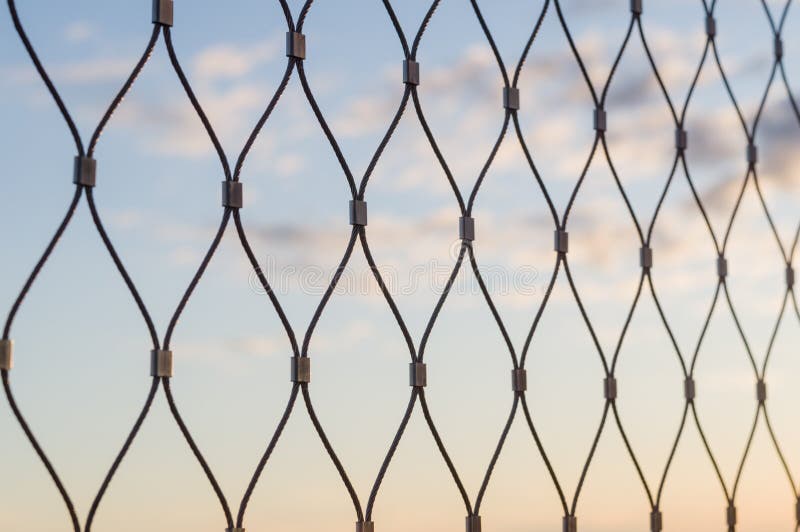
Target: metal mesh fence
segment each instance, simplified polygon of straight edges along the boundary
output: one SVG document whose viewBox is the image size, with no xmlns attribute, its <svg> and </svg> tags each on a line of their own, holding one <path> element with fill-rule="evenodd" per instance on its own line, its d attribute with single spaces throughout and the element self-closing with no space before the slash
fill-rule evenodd
<svg viewBox="0 0 800 532">
<path fill-rule="evenodd" d="M 687 424 L 695 424 L 728 505 L 720 508 L 720 523 L 732 532 L 737 528 L 737 493 L 756 429 L 765 426 L 793 491 L 798 531 L 800 527 L 800 492 L 770 422 L 767 398 L 767 370 L 773 343 L 783 320 L 800 317 L 792 262 L 800 230 L 788 249 L 781 240 L 759 184 L 758 128 L 769 90 L 785 90 L 799 125 L 800 109 L 794 99 L 784 67 L 783 27 L 793 0 L 788 0 L 777 16 L 761 1 L 774 38 L 774 61 L 754 120 L 748 122 L 734 95 L 716 45 L 715 0 L 702 0 L 707 40 L 687 94 L 670 94 L 663 81 L 642 24 L 647 1 L 631 0 L 628 27 L 604 85 L 593 85 L 558 0 L 546 0 L 516 65 L 510 70 L 504 63 L 476 0 L 470 3 L 495 57 L 503 83 L 496 110 L 503 126 L 469 194 L 462 194 L 429 126 L 417 88 L 425 79 L 419 75 L 418 51 L 428 25 L 441 1 L 434 0 L 416 32 L 406 35 L 389 0 L 382 1 L 404 52 L 397 65 L 402 69 L 405 88 L 395 114 L 363 174 L 357 175 L 351 168 L 319 106 L 305 73 L 306 43 L 303 28 L 314 0 L 307 0 L 295 17 L 285 0 L 278 0 L 286 19 L 286 68 L 278 87 L 235 161 L 228 158 L 187 77 L 172 43 L 173 0 L 153 0 L 153 30 L 141 58 L 105 112 L 88 142 L 84 143 L 67 108 L 29 40 L 13 0 L 7 2 L 17 32 L 38 73 L 58 107 L 75 143 L 74 193 L 67 212 L 10 309 L 0 344 L 0 368 L 6 397 L 16 419 L 61 494 L 75 532 L 90 529 L 110 483 L 131 446 L 159 390 L 164 393 L 173 417 L 217 496 L 229 531 L 244 531 L 248 503 L 291 416 L 308 415 L 353 504 L 357 532 L 374 532 L 373 509 L 411 416 L 422 415 L 465 506 L 467 532 L 481 531 L 481 505 L 514 420 L 520 415 L 528 427 L 563 508 L 563 532 L 577 532 L 580 494 L 603 432 L 619 431 L 651 507 L 650 531 L 661 532 L 665 518 L 659 508 L 670 468 Z M 26 421 L 11 389 L 13 358 L 12 325 L 25 299 L 84 197 L 97 231 L 147 325 L 152 343 L 151 364 L 152 380 L 146 402 L 104 480 L 85 519 L 80 518 L 62 481 Z M 93 188 L 101 183 L 94 154 L 104 128 L 162 41 L 176 75 L 215 148 L 222 170 L 222 215 L 218 231 L 175 310 L 162 337 L 106 231 L 95 204 Z M 287 405 L 239 503 L 223 492 L 183 419 L 171 391 L 172 365 L 171 338 L 183 312 L 230 224 L 234 224 L 240 245 L 292 344 L 291 389 Z M 338 161 L 350 191 L 350 237 L 339 264 L 306 329 L 298 330 L 289 322 L 249 243 L 247 230 L 239 215 L 244 202 L 240 174 L 251 147 L 278 104 L 292 76 L 298 77 L 305 96 Z M 342 274 L 358 247 L 364 256 L 404 338 L 409 353 L 409 400 L 401 421 L 366 499 L 360 498 L 325 433 L 311 397 L 311 362 L 308 345 Z M 370 250 L 367 225 L 367 187 L 374 170 L 405 113 L 415 115 L 451 188 L 462 217 L 452 222 L 461 242 L 455 265 L 418 341 L 413 338 Z M 433 420 L 426 396 L 426 345 L 461 268 L 471 268 L 508 350 L 513 404 L 478 492 L 468 493 Z M 546 201 L 554 233 L 554 262 L 547 288 L 521 350 L 516 349 L 481 274 L 475 250 L 476 222 L 472 215 L 477 194 L 503 142 L 519 142 L 532 175 Z M 574 493 L 566 493 L 537 432 L 535 419 L 528 405 L 526 359 L 558 277 L 565 276 L 606 374 L 597 391 L 603 391 L 604 410 Z M 521 128 L 517 112 L 525 100 L 517 84 L 542 23 L 546 17 L 557 17 L 596 108 L 586 123 L 597 132 L 563 213 L 556 209 Z M 593 163 L 607 165 L 639 236 L 641 270 L 635 295 L 613 353 L 603 349 L 572 277 L 569 260 L 569 222 L 574 202 Z M 617 360 L 631 320 L 641 298 L 652 298 L 684 375 L 683 414 L 658 485 L 648 484 L 617 408 Z M 675 134 L 674 159 L 652 219 L 640 220 L 616 171 L 607 140 L 606 100 L 621 58 L 636 41 L 642 46 L 673 122 Z M 714 245 L 717 268 L 716 287 L 700 335 L 691 354 L 680 349 L 658 297 L 650 271 L 659 253 L 650 243 L 665 196 L 682 172 Z M 695 368 L 703 349 L 704 336 L 714 312 L 730 312 L 753 371 L 753 421 L 733 484 L 725 481 L 697 414 Z M 694 182 L 685 153 L 690 141 L 684 124 L 702 70 L 716 68 L 739 119 L 747 168 L 723 233 L 715 232 Z M 754 187 L 779 250 L 785 273 L 785 290 L 766 353 L 759 365 L 743 330 L 728 291 L 726 248 L 746 187 Z"/>
</svg>

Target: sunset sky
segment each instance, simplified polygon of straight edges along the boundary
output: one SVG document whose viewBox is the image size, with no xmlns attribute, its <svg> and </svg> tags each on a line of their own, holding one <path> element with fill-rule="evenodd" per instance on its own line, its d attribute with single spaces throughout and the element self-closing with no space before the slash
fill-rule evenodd
<svg viewBox="0 0 800 532">
<path fill-rule="evenodd" d="M 72 496 L 82 522 L 149 389 L 149 333 L 92 223 L 85 199 L 14 322 L 15 364 L 10 380 L 19 405 Z M 99 141 L 96 198 L 101 218 L 162 335 L 219 224 L 222 171 L 212 145 L 180 86 L 162 42 Z M 175 329 L 173 390 L 180 411 L 235 511 L 289 397 L 289 341 L 268 299 L 258 285 L 232 225 Z M 242 219 L 257 256 L 300 340 L 349 238 L 347 182 L 294 74 L 245 164 Z M 408 349 L 357 244 L 342 288 L 331 299 L 313 335 L 311 397 L 320 420 L 364 504 L 408 401 Z M 25 52 L 6 10 L 0 17 L 0 155 L 4 163 L 0 216 L 0 310 L 10 307 L 72 198 L 73 139 Z M 458 251 L 458 205 L 410 104 L 367 187 L 368 240 L 417 346 Z M 511 357 L 471 271 L 465 262 L 425 350 L 430 411 L 473 503 L 511 407 Z M 317 0 L 306 20 L 308 82 L 359 181 L 401 100 L 403 52 L 382 1 Z M 283 15 L 277 2 L 175 0 L 174 44 L 181 62 L 230 159 L 234 161 L 285 70 Z M 501 72 L 468 0 L 443 0 L 419 45 L 421 107 L 463 194 L 467 198 L 503 123 Z M 552 218 L 513 131 L 509 130 L 475 202 L 475 253 L 516 350 L 520 353 L 555 265 Z M 17 0 L 19 16 L 87 142 L 102 113 L 139 57 L 151 33 L 150 2 Z M 603 366 L 562 270 L 528 353 L 529 402 L 537 430 L 570 502 L 603 411 Z M 162 391 L 102 502 L 93 531 L 220 532 L 226 525 L 216 497 L 173 419 Z M 593 144 L 592 101 L 552 5 L 520 76 L 520 122 L 528 146 L 559 213 L 563 212 Z M 639 237 L 604 157 L 598 151 L 570 215 L 570 268 L 603 351 L 611 359 L 639 283 Z M 683 373 L 676 353 L 646 286 L 618 355 L 620 417 L 652 490 L 656 491 L 683 412 Z M 248 531 L 353 531 L 356 517 L 352 504 L 300 400 L 252 498 L 244 523 Z M 675 159 L 673 121 L 635 31 L 607 94 L 608 144 L 615 169 L 646 231 Z M 677 171 L 653 230 L 653 282 L 683 358 L 690 363 L 716 288 L 715 247 L 681 169 Z M 726 483 L 732 487 L 756 410 L 755 376 L 725 300 L 720 298 L 699 351 L 696 369 L 698 414 Z M 747 169 L 745 136 L 715 64 L 708 58 L 687 112 L 687 165 L 718 239 L 723 237 Z M 376 531 L 462 531 L 466 510 L 417 406 L 375 504 Z M 752 182 L 747 186 L 728 244 L 730 296 L 758 365 L 766 354 L 785 291 L 783 260 Z M 520 410 L 480 507 L 485 532 L 561 531 L 562 506 Z M 4 400 L 0 401 L 0 531 L 65 532 L 72 530 L 63 503 Z M 650 505 L 613 418 L 609 418 L 576 508 L 581 532 L 639 532 L 648 528 Z M 784 247 L 790 248 L 800 221 L 800 128 L 781 79 L 776 77 L 757 131 L 759 185 Z M 752 123 L 772 66 L 773 37 L 760 1 L 728 0 L 716 7 L 720 58 L 748 124 Z M 687 532 L 723 531 L 727 501 L 691 417 L 664 487 L 664 530 Z M 705 47 L 705 16 L 701 0 L 645 1 L 644 34 L 678 113 Z M 790 532 L 795 525 L 795 498 L 762 418 L 736 496 L 741 532 Z M 800 317 L 789 304 L 776 337 L 767 371 L 769 416 L 796 481 L 800 479 L 800 352 Z M 597 91 L 603 86 L 630 21 L 629 0 L 563 0 L 563 11 Z M 541 0 L 484 1 L 481 7 L 511 72 L 543 6 Z M 784 25 L 785 70 L 796 95 L 800 84 L 800 9 L 793 7 Z M 410 41 L 430 4 L 422 0 L 396 0 L 393 5 Z M 785 3 L 769 1 L 776 18 Z"/>
</svg>

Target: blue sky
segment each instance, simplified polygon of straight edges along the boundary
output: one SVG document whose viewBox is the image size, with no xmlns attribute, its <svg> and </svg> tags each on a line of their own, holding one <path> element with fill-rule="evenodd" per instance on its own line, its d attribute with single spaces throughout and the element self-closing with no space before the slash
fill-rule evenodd
<svg viewBox="0 0 800 532">
<path fill-rule="evenodd" d="M 19 402 L 68 487 L 82 518 L 148 391 L 149 336 L 82 203 L 69 229 L 21 310 L 13 330 L 17 361 L 11 380 Z M 162 334 L 219 223 L 221 169 L 160 45 L 99 143 L 97 203 L 106 226 Z M 174 392 L 188 424 L 234 508 L 287 400 L 289 344 L 266 297 L 259 291 L 232 226 L 176 328 Z M 329 275 L 348 239 L 346 182 L 294 76 L 244 166 L 244 224 L 268 275 L 288 275 L 287 289 L 278 294 L 297 333 L 302 336 L 320 296 L 286 268 Z M 332 298 L 310 345 L 315 375 L 310 391 L 322 422 L 364 502 L 408 398 L 405 344 L 357 249 L 350 264 L 354 286 Z M 71 199 L 72 140 L 6 16 L 0 17 L 0 149 L 8 178 L 1 180 L 0 237 L 5 244 L 0 300 L 10 306 Z M 459 210 L 412 110 L 407 110 L 370 183 L 368 237 L 376 260 L 398 284 L 397 304 L 418 342 L 439 292 L 427 273 L 452 268 Z M 318 0 L 308 16 L 308 79 L 356 177 L 360 177 L 401 98 L 401 48 L 381 2 Z M 432 413 L 473 500 L 511 404 L 508 352 L 470 273 L 463 267 L 458 286 L 447 302 L 426 350 Z M 235 4 L 178 0 L 173 35 L 178 55 L 231 160 L 235 157 L 283 73 L 284 22 L 278 4 L 242 0 Z M 470 190 L 502 123 L 501 77 L 469 2 L 443 0 L 420 46 L 422 107 L 463 194 Z M 19 1 L 20 17 L 86 139 L 149 39 L 149 2 L 51 1 Z M 562 273 L 533 342 L 528 367 L 534 420 L 568 495 L 572 493 L 602 411 L 602 367 Z M 476 200 L 476 258 L 491 272 L 530 272 L 525 293 L 489 285 L 517 350 L 521 348 L 554 264 L 550 216 L 517 142 L 508 136 Z M 225 526 L 216 501 L 160 395 L 96 517 L 95 530 L 220 530 Z M 522 74 L 520 119 L 527 142 L 559 211 L 563 209 L 593 141 L 591 100 L 551 8 Z M 638 239 L 606 163 L 596 157 L 570 217 L 570 265 L 604 350 L 612 353 L 638 282 Z M 650 483 L 657 483 L 682 411 L 682 373 L 648 292 L 644 292 L 619 355 L 620 413 Z M 353 509 L 302 408 L 296 410 L 256 492 L 245 523 L 251 530 L 352 530 Z M 672 122 L 637 39 L 632 40 L 609 91 L 609 145 L 619 176 L 646 227 L 674 157 Z M 714 248 L 682 173 L 678 171 L 654 230 L 654 282 L 682 353 L 692 354 L 715 287 Z M 755 409 L 753 374 L 727 307 L 719 304 L 697 362 L 698 410 L 727 482 L 732 482 Z M 746 170 L 745 141 L 715 66 L 707 62 L 687 115 L 688 164 L 716 232 L 723 232 Z M 463 506 L 417 408 L 378 499 L 375 519 L 382 531 L 414 529 L 462 530 Z M 764 356 L 783 292 L 783 262 L 752 185 L 748 187 L 729 242 L 730 293 L 758 361 Z M 522 417 L 517 417 L 481 511 L 487 530 L 553 530 L 560 526 L 561 508 Z M 0 530 L 69 530 L 63 506 L 6 405 L 0 408 Z M 577 508 L 582 531 L 642 530 L 650 510 L 616 427 L 608 425 Z M 774 84 L 757 137 L 763 193 L 785 246 L 797 230 L 799 125 L 788 109 L 785 88 Z M 721 2 L 717 10 L 721 59 L 749 123 L 769 73 L 772 42 L 766 17 L 758 1 Z M 667 530 L 720 530 L 726 504 L 694 425 L 688 425 L 667 484 L 663 503 Z M 701 2 L 683 0 L 645 6 L 645 32 L 674 104 L 680 108 L 704 45 Z M 762 423 L 738 493 L 742 531 L 783 531 L 792 527 L 793 498 Z M 629 21 L 628 0 L 563 1 L 564 10 L 595 85 L 601 88 Z M 770 414 L 794 472 L 800 465 L 800 431 L 796 427 L 799 322 L 790 308 L 778 334 L 769 368 Z M 505 1 L 482 6 L 507 66 L 514 66 L 542 2 Z M 790 10 L 785 29 L 786 66 L 791 86 L 798 87 L 799 15 Z M 428 5 L 416 0 L 394 6 L 407 35 L 413 35 Z M 426 274 L 413 291 L 404 280 L 420 270 Z"/>
</svg>

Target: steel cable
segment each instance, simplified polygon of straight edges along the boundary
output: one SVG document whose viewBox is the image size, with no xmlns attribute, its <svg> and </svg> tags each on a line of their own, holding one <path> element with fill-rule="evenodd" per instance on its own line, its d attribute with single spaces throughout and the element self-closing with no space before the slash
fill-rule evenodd
<svg viewBox="0 0 800 532">
<path fill-rule="evenodd" d="M 480 510 L 519 409 L 563 510 L 565 532 L 573 532 L 580 497 L 596 453 L 611 414 L 652 511 L 651 531 L 661 532 L 661 503 L 667 478 L 691 416 L 727 503 L 729 532 L 736 530 L 736 498 L 759 424 L 763 422 L 797 503 L 800 522 L 800 491 L 769 416 L 766 395 L 767 370 L 780 329 L 793 313 L 800 323 L 800 310 L 794 289 L 793 259 L 800 239 L 800 224 L 789 247 L 781 238 L 775 218 L 767 202 L 759 174 L 756 141 L 772 87 L 784 87 L 792 114 L 800 127 L 800 110 L 786 74 L 782 36 L 792 0 L 786 0 L 777 18 L 765 0 L 760 0 L 775 44 L 774 59 L 751 121 L 745 117 L 717 45 L 716 0 L 701 0 L 707 38 L 681 107 L 667 88 L 642 24 L 644 1 L 631 0 L 630 19 L 602 86 L 594 84 L 560 0 L 543 0 L 513 71 L 509 72 L 477 0 L 468 2 L 499 70 L 504 94 L 499 131 L 468 193 L 460 189 L 426 116 L 418 90 L 419 79 L 407 78 L 397 108 L 358 180 L 315 96 L 307 75 L 305 56 L 287 49 L 287 67 L 232 165 L 180 62 L 173 42 L 171 23 L 156 22 L 143 52 L 97 124 L 85 148 L 74 121 L 24 29 L 14 0 L 8 0 L 9 12 L 17 35 L 64 121 L 77 149 L 76 179 L 83 178 L 78 162 L 93 161 L 102 133 L 148 63 L 161 36 L 173 71 L 218 157 L 224 186 L 238 187 L 250 151 L 284 95 L 295 72 L 303 95 L 336 159 L 353 202 L 366 205 L 366 189 L 403 119 L 415 118 L 453 194 L 462 222 L 470 220 L 480 191 L 504 142 L 516 142 L 521 147 L 526 165 L 550 215 L 556 235 L 556 257 L 542 297 L 519 351 L 482 275 L 472 235 L 462 227 L 459 249 L 444 287 L 435 302 L 417 344 L 371 249 L 365 220 L 352 219 L 349 238 L 334 273 L 298 343 L 299 338 L 265 272 L 261 271 L 238 205 L 223 198 L 223 213 L 209 246 L 172 313 L 161 343 L 156 325 L 103 224 L 91 184 L 78 180 L 66 213 L 13 302 L 4 326 L 2 341 L 9 342 L 13 321 L 72 219 L 85 189 L 88 208 L 95 228 L 144 321 L 155 354 L 169 351 L 178 322 L 219 248 L 232 218 L 240 246 L 286 335 L 293 365 L 309 364 L 315 331 L 358 244 L 408 350 L 411 366 L 424 368 L 427 345 L 466 259 L 511 360 L 512 376 L 525 375 L 526 363 L 558 280 L 562 277 L 600 361 L 607 388 L 602 413 L 571 498 L 565 492 L 534 421 L 525 386 L 515 380 L 510 412 L 501 414 L 504 421 L 474 500 L 469 496 L 430 411 L 424 381 L 411 381 L 411 392 L 363 507 L 356 489 L 316 413 L 310 392 L 310 380 L 294 376 L 286 406 L 265 446 L 235 513 L 180 413 L 172 391 L 170 375 L 154 375 L 143 406 L 91 504 L 84 530 L 89 532 L 108 489 L 150 411 L 161 384 L 173 418 L 221 505 L 227 529 L 243 529 L 248 505 L 301 395 L 313 428 L 351 500 L 359 526 L 371 526 L 381 488 L 418 402 L 428 429 L 465 506 L 469 532 L 480 532 Z M 595 134 L 586 158 L 575 178 L 563 211 L 559 212 L 535 162 L 535 154 L 519 122 L 519 85 L 526 63 L 548 14 L 556 18 L 595 110 Z M 606 166 L 635 231 L 643 254 L 636 289 L 611 352 L 603 347 L 572 272 L 566 242 L 568 222 L 594 164 Z M 616 395 L 616 374 L 622 350 L 640 301 L 651 298 L 687 385 L 681 418 L 657 487 L 651 486 L 624 426 Z M 636 35 L 676 132 L 675 152 L 650 220 L 639 219 L 606 137 L 606 102 L 622 60 Z M 658 294 L 651 269 L 653 236 L 678 172 L 683 172 L 690 196 L 713 245 L 713 258 L 719 262 L 717 283 L 691 354 L 684 354 Z M 695 371 L 714 312 L 730 314 L 756 381 L 758 404 L 732 484 L 727 482 L 701 423 L 694 393 Z M 706 68 L 715 68 L 748 146 L 747 172 L 735 184 L 736 198 L 723 229 L 715 228 L 686 158 L 686 119 L 701 75 Z M 726 258 L 732 230 L 751 185 L 786 270 L 787 285 L 760 365 L 731 297 Z M 74 532 L 81 532 L 81 524 L 66 488 L 31 429 L 12 394 L 8 369 L 2 369 L 3 389 L 14 416 L 65 502 Z M 400 45 L 405 67 L 416 64 L 422 40 L 441 2 L 431 1 L 412 40 L 405 33 L 390 0 L 381 1 Z M 315 1 L 305 0 L 295 18 L 286 0 L 277 0 L 290 38 L 302 34 Z M 410 101 L 414 111 L 405 117 Z"/>
</svg>

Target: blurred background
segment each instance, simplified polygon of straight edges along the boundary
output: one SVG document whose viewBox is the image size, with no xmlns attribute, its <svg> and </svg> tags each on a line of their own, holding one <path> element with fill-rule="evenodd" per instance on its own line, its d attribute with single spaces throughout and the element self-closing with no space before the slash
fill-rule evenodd
<svg viewBox="0 0 800 532">
<path fill-rule="evenodd" d="M 16 360 L 11 380 L 17 400 L 84 518 L 149 389 L 149 335 L 99 236 L 83 199 L 73 221 L 21 309 L 13 330 Z M 161 335 L 219 225 L 221 165 L 160 44 L 99 142 L 96 199 L 101 216 Z M 230 225 L 173 335 L 175 400 L 235 511 L 288 399 L 290 344 Z M 570 215 L 570 267 L 606 357 L 618 350 L 619 414 L 650 487 L 657 489 L 683 413 L 683 371 L 649 290 L 643 292 L 622 345 L 617 344 L 639 282 L 639 236 L 605 158 L 597 152 Z M 294 76 L 245 164 L 243 223 L 297 335 L 301 338 L 350 236 L 347 182 Z M 697 412 L 726 483 L 732 487 L 756 411 L 755 376 L 727 303 L 720 299 L 698 350 L 698 341 L 716 289 L 716 250 L 682 168 L 677 170 L 653 229 L 653 282 L 681 355 L 696 358 Z M 408 349 L 358 246 L 341 289 L 331 299 L 310 343 L 314 378 L 309 390 L 320 420 L 364 503 L 408 401 Z M 8 309 L 69 205 L 74 146 L 56 107 L 33 68 L 6 12 L 0 18 L 0 154 L 5 165 L 0 185 L 0 304 Z M 410 106 L 370 180 L 367 239 L 417 344 L 456 259 L 458 204 Z M 511 407 L 509 351 L 466 263 L 435 327 L 426 350 L 430 410 L 473 502 Z M 402 97 L 402 49 L 381 1 L 317 1 L 306 21 L 308 80 L 357 180 L 362 176 Z M 234 160 L 283 75 L 285 21 L 278 2 L 176 0 L 173 36 L 178 56 L 229 157 Z M 468 195 L 502 126 L 501 73 L 468 0 L 443 0 L 420 44 L 420 96 L 425 116 L 464 195 Z M 19 0 L 18 14 L 86 140 L 143 50 L 151 33 L 150 2 Z M 551 216 L 512 130 L 503 143 L 475 202 L 476 255 L 517 352 L 521 350 L 555 265 Z M 528 353 L 529 405 L 543 443 L 570 502 L 603 412 L 603 365 L 562 271 Z M 214 494 L 160 394 L 97 513 L 94 531 L 220 531 L 226 524 Z M 563 212 L 594 141 L 591 98 L 552 5 L 520 77 L 522 133 L 557 209 Z M 673 119 L 635 31 L 607 93 L 609 152 L 641 226 L 648 229 L 675 157 Z M 352 505 L 302 406 L 298 404 L 250 502 L 245 527 L 254 531 L 351 531 L 356 518 Z M 687 166 L 718 239 L 724 236 L 747 170 L 745 135 L 715 63 L 706 61 L 687 112 Z M 374 520 L 379 531 L 463 531 L 465 508 L 417 406 L 376 501 Z M 729 292 L 755 360 L 763 361 L 783 302 L 785 264 L 752 181 L 746 186 L 728 242 Z M 518 413 L 481 507 L 484 531 L 560 531 L 562 506 L 522 415 Z M 23 532 L 72 530 L 58 493 L 3 399 L 0 415 L 0 530 Z M 581 532 L 636 532 L 648 529 L 650 505 L 615 423 L 609 418 L 576 508 Z M 800 125 L 779 78 L 768 93 L 757 134 L 759 183 L 783 246 L 790 249 L 799 225 Z M 730 0 L 716 6 L 719 57 L 748 124 L 752 124 L 773 66 L 773 37 L 763 5 L 755 0 Z M 726 498 L 691 417 L 663 490 L 665 531 L 725 530 Z M 645 2 L 644 33 L 673 104 L 680 112 L 705 46 L 705 13 L 701 1 Z M 788 532 L 795 529 L 795 496 L 762 419 L 757 428 L 736 496 L 741 532 Z M 766 374 L 771 422 L 792 472 L 800 475 L 800 355 L 800 318 L 790 305 L 777 332 Z M 563 0 L 563 11 L 596 89 L 601 91 L 630 22 L 629 0 Z M 515 66 L 544 2 L 508 0 L 481 5 L 508 69 Z M 788 84 L 800 88 L 800 8 L 787 15 L 783 33 Z M 430 5 L 422 0 L 404 0 L 393 5 L 410 40 Z M 784 1 L 769 1 L 766 6 L 779 18 Z"/>
</svg>

